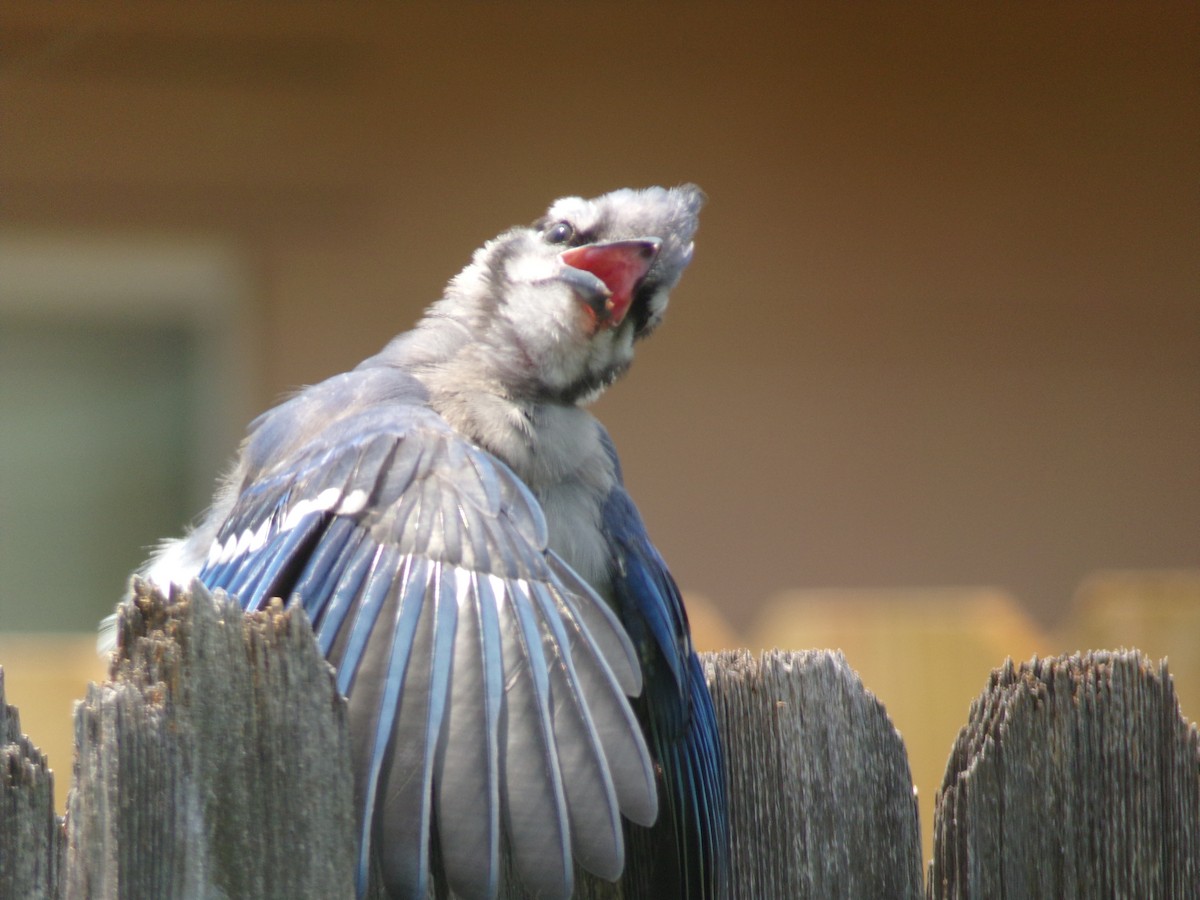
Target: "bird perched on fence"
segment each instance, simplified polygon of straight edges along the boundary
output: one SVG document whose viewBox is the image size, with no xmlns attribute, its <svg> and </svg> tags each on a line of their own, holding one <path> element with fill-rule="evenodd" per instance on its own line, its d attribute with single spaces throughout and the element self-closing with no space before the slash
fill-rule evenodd
<svg viewBox="0 0 1200 900">
<path fill-rule="evenodd" d="M 533 226 L 512 228 L 484 245 L 415 326 L 353 370 L 303 390 L 252 422 L 235 467 L 199 525 L 187 537 L 165 544 L 143 573 L 161 588 L 198 581 L 237 596 L 248 611 L 277 596 L 301 602 L 346 694 L 362 822 L 359 891 L 371 876 L 371 851 L 391 897 L 425 897 L 432 867 L 463 898 L 495 898 L 506 853 L 517 878 L 541 897 L 569 897 L 573 887 L 573 860 L 600 877 L 617 878 L 631 849 L 652 897 L 716 897 L 728 862 L 723 769 L 711 705 L 678 590 L 624 487 L 614 446 L 601 424 L 582 408 L 628 369 L 636 342 L 660 324 L 673 286 L 690 260 L 703 193 L 689 185 L 560 199 Z"/>
</svg>

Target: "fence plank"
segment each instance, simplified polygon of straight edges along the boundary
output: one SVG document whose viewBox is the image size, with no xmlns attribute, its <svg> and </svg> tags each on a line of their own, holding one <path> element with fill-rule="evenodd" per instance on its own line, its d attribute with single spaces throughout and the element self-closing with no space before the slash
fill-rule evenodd
<svg viewBox="0 0 1200 900">
<path fill-rule="evenodd" d="M 34 900 L 56 896 L 63 845 L 61 822 L 54 813 L 53 778 L 45 757 L 21 732 L 17 709 L 6 704 L 3 669 L 0 667 L 0 898 L 28 898 Z"/>
<path fill-rule="evenodd" d="M 288 898 L 305 897 L 352 898 L 355 843 L 352 790 L 344 703 L 335 691 L 331 669 L 317 651 L 307 622 L 298 608 L 285 611 L 278 605 L 249 617 L 223 595 L 176 598 L 168 607 L 140 585 L 133 602 L 122 605 L 120 651 L 107 683 L 92 686 L 76 714 L 77 777 L 68 802 L 66 897 L 179 898 L 220 897 Z"/>
<path fill-rule="evenodd" d="M 879 702 L 866 690 L 840 653 L 827 651 L 769 652 L 756 659 L 744 651 L 718 653 L 707 660 L 719 725 L 728 760 L 734 861 L 734 897 L 793 898 L 917 898 L 922 896 L 921 852 L 916 800 L 903 743 Z"/>
<path fill-rule="evenodd" d="M 122 653 L 106 683 L 92 688 L 78 710 L 76 783 L 69 802 L 65 896 L 179 897 L 220 896 L 291 897 L 352 897 L 353 829 L 344 709 L 301 615 L 278 608 L 242 619 L 239 607 L 222 598 L 177 596 L 167 605 L 143 589 L 122 614 Z M 760 660 L 742 652 L 706 655 L 705 661 L 729 766 L 733 841 L 733 897 L 919 897 L 920 859 L 916 806 L 902 742 L 879 705 L 837 653 L 765 653 Z M 615 887 L 580 873 L 577 900 L 617 900 L 639 896 L 636 872 Z"/>
<path fill-rule="evenodd" d="M 107 683 L 91 688 L 76 717 L 78 755 L 65 835 L 53 814 L 52 781 L 43 756 L 20 734 L 15 712 L 5 705 L 0 684 L 0 897 L 352 897 L 355 833 L 345 709 L 302 613 L 278 607 L 247 617 L 228 599 L 178 596 L 167 605 L 142 588 L 122 615 L 122 647 Z M 1097 653 L 1005 666 L 995 672 L 957 740 L 937 802 L 935 855 L 929 870 L 928 897 L 1186 896 L 1200 881 L 1200 736 L 1181 717 L 1166 666 L 1152 667 L 1139 653 Z M 729 768 L 734 897 L 920 897 L 922 890 L 916 802 L 902 742 L 880 705 L 838 654 L 822 651 L 765 654 L 757 660 L 744 651 L 704 657 Z M 637 888 L 580 879 L 578 900 L 636 898 Z"/>
<path fill-rule="evenodd" d="M 1182 718 L 1165 662 L 1155 668 L 1138 652 L 1094 652 L 1086 655 L 1037 660 L 1014 667 L 1011 660 L 993 672 L 987 688 L 971 708 L 969 720 L 956 741 L 936 803 L 934 856 L 930 868 L 930 898 L 1191 897 L 1200 885 L 1200 743 L 1196 729 Z"/>
</svg>

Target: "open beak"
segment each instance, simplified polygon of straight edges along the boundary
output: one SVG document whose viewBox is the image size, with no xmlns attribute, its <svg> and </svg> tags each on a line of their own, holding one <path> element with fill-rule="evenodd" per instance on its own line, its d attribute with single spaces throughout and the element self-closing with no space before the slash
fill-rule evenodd
<svg viewBox="0 0 1200 900">
<path fill-rule="evenodd" d="M 562 277 L 576 290 L 595 314 L 599 323 L 615 328 L 623 321 L 631 305 L 634 291 L 645 276 L 656 258 L 662 243 L 657 237 L 592 244 L 566 250 L 559 257 L 568 268 Z"/>
</svg>

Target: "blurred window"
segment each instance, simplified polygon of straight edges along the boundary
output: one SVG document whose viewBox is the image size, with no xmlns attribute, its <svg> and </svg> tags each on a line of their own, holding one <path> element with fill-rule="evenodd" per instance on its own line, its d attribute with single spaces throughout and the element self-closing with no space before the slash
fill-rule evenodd
<svg viewBox="0 0 1200 900">
<path fill-rule="evenodd" d="M 115 606 L 129 573 L 142 563 L 159 537 L 178 535 L 209 500 L 214 477 L 234 448 L 242 422 L 245 379 L 237 347 L 242 335 L 244 289 L 232 256 L 220 248 L 160 242 L 87 241 L 0 236 L 0 631 L 89 630 Z"/>
</svg>

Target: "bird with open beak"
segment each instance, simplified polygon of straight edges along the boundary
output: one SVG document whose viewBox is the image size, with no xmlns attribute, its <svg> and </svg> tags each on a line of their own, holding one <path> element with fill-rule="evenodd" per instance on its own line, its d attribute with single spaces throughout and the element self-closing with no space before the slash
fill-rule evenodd
<svg viewBox="0 0 1200 900">
<path fill-rule="evenodd" d="M 533 226 L 513 228 L 484 245 L 417 324 L 353 370 L 305 389 L 255 420 L 208 513 L 188 536 L 165 544 L 142 573 L 162 588 L 198 581 L 237 596 L 248 611 L 277 596 L 301 603 L 348 699 L 361 828 L 360 893 L 375 876 L 393 898 L 424 898 L 433 881 L 466 898 L 496 898 L 506 854 L 515 878 L 540 897 L 565 898 L 572 894 L 574 864 L 609 880 L 619 877 L 629 857 L 649 898 L 716 898 L 726 877 L 728 846 L 724 775 L 711 702 L 691 640 L 681 596 L 624 486 L 613 441 L 585 406 L 630 367 L 636 342 L 657 327 L 692 252 L 703 193 L 689 185 L 559 199 Z"/>
</svg>

